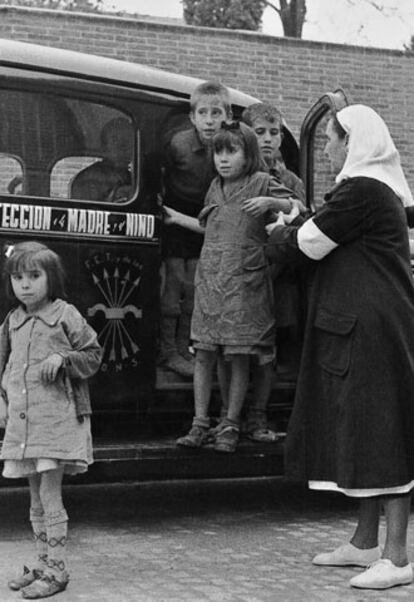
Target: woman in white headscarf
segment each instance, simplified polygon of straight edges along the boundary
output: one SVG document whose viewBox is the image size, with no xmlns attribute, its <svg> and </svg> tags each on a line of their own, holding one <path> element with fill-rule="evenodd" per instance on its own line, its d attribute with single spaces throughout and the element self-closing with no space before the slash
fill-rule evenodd
<svg viewBox="0 0 414 602">
<path fill-rule="evenodd" d="M 269 225 L 268 256 L 277 263 L 305 261 L 313 265 L 302 359 L 295 400 L 286 443 L 286 475 L 308 481 L 311 489 L 337 491 L 360 499 L 359 521 L 351 541 L 330 552 L 319 554 L 312 560 L 316 565 L 354 566 L 370 567 L 350 580 L 350 585 L 361 588 L 381 589 L 413 582 L 413 571 L 407 557 L 406 535 L 410 506 L 410 492 L 414 485 L 414 289 L 410 263 L 406 208 L 414 203 L 401 167 L 399 157 L 386 125 L 378 114 L 368 106 L 354 105 L 343 109 L 327 123 L 325 151 L 337 173 L 336 186 L 325 197 L 326 201 L 320 211 L 300 225 Z M 385 510 L 387 533 L 383 551 L 378 545 L 379 516 L 383 505 Z"/>
</svg>

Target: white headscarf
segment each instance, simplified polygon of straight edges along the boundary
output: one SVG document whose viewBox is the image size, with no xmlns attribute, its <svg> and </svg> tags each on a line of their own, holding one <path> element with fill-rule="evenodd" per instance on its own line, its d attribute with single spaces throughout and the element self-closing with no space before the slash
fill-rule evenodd
<svg viewBox="0 0 414 602">
<path fill-rule="evenodd" d="M 373 178 L 382 182 L 389 186 L 401 200 L 404 206 L 412 206 L 414 202 L 400 163 L 400 157 L 385 123 L 381 117 L 370 107 L 359 104 L 346 106 L 335 115 L 349 137 L 347 157 L 342 169 L 335 179 L 337 183 L 347 178 L 362 176 Z"/>
</svg>

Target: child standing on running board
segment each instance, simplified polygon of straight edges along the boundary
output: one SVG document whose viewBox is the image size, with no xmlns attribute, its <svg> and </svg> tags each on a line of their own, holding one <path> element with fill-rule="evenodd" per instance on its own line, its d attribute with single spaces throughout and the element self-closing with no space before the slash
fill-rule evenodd
<svg viewBox="0 0 414 602">
<path fill-rule="evenodd" d="M 3 476 L 9 478 L 28 477 L 30 492 L 30 518 L 36 544 L 37 560 L 7 584 L 11 590 L 21 590 L 23 598 L 34 599 L 48 597 L 65 589 L 69 580 L 65 556 L 68 517 L 62 502 L 62 479 L 64 473 L 73 474 L 85 472 L 92 461 L 92 446 L 90 426 L 90 405 L 87 378 L 97 372 L 101 359 L 101 351 L 96 334 L 74 306 L 64 301 L 64 272 L 59 256 L 39 242 L 23 242 L 13 247 L 5 263 L 6 291 L 19 304 L 8 315 L 0 330 L 1 362 L 1 385 L 0 422 L 6 427 L 1 457 L 4 461 Z"/>
<path fill-rule="evenodd" d="M 263 162 L 262 169 L 274 177 L 277 181 L 291 190 L 300 201 L 305 201 L 305 193 L 302 181 L 284 165 L 281 150 L 283 135 L 283 116 L 274 105 L 259 102 L 249 106 L 242 112 L 242 121 L 252 128 L 257 138 Z M 274 291 L 276 330 L 276 340 L 278 367 L 280 367 L 279 361 L 292 361 L 295 355 L 300 319 L 300 291 L 298 274 L 286 266 L 274 281 Z M 267 410 L 276 372 L 274 362 L 262 365 L 252 365 L 252 400 L 247 412 L 247 436 L 254 441 L 271 442 L 277 440 L 277 434 L 268 427 Z M 245 202 L 245 209 L 253 215 L 267 212 L 267 203 L 259 199 Z M 301 211 L 307 210 L 305 206 L 298 202 L 298 206 Z"/>
<path fill-rule="evenodd" d="M 270 215 L 253 216 L 243 210 L 243 201 L 257 197 L 272 197 L 271 209 L 288 213 L 291 209 L 290 191 L 279 185 L 268 173 L 260 172 L 261 158 L 256 136 L 249 126 L 235 122 L 230 124 L 223 123 L 221 130 L 213 137 L 214 162 L 219 175 L 213 181 L 206 196 L 205 206 L 199 217 L 205 228 L 205 237 L 195 279 L 195 301 L 191 332 L 196 355 L 194 381 L 195 415 L 190 433 L 176 441 L 179 446 L 200 447 L 206 439 L 210 423 L 208 415 L 213 369 L 218 355 L 223 355 L 231 367 L 228 388 L 228 410 L 216 431 L 215 451 L 234 452 L 238 443 L 240 415 L 245 398 L 249 379 L 249 360 L 254 355 L 259 363 L 267 363 L 274 354 L 274 324 L 271 280 L 264 252 L 266 240 L 265 226 Z"/>
<path fill-rule="evenodd" d="M 190 218 L 196 219 L 203 206 L 205 196 L 215 175 L 211 149 L 211 140 L 220 128 L 222 122 L 232 118 L 229 90 L 218 82 L 208 81 L 200 84 L 193 90 L 190 100 L 191 109 L 190 114 L 191 128 L 176 132 L 171 138 L 165 149 L 165 201 L 166 205 Z M 172 224 L 164 232 L 163 252 L 165 268 L 165 285 L 161 300 L 160 349 L 160 363 L 163 367 L 184 377 L 192 377 L 194 372 L 194 361 L 189 351 L 191 318 L 193 309 L 194 291 L 194 275 L 203 240 L 200 233 L 186 231 L 178 224 Z"/>
</svg>

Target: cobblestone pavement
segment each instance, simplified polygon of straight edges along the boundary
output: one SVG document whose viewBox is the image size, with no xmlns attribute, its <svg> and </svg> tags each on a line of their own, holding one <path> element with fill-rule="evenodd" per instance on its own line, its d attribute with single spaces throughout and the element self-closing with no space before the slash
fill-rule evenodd
<svg viewBox="0 0 414 602">
<path fill-rule="evenodd" d="M 330 494 L 321 495 L 295 488 L 276 480 L 255 480 L 152 483 L 142 484 L 65 486 L 65 503 L 71 519 L 68 562 L 70 566 L 71 580 L 67 590 L 51 599 L 61 602 L 303 602 L 323 601 L 376 602 L 414 600 L 414 584 L 381 592 L 350 589 L 347 581 L 360 570 L 356 568 L 322 568 L 312 566 L 310 560 L 315 553 L 329 549 L 347 540 L 354 526 L 355 504 L 346 498 Z M 28 495 L 26 489 L 0 489 L 0 602 L 20 600 L 20 594 L 8 591 L 5 583 L 18 566 L 31 557 L 32 545 L 27 518 Z M 410 522 L 409 540 L 410 554 L 414 561 L 414 515 Z M 383 524 L 380 539 L 384 538 Z"/>
</svg>

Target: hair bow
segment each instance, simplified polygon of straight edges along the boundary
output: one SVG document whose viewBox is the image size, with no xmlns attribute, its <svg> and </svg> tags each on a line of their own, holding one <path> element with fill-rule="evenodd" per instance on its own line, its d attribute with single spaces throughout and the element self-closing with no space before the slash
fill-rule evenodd
<svg viewBox="0 0 414 602">
<path fill-rule="evenodd" d="M 230 123 L 223 121 L 221 124 L 221 128 L 225 130 L 230 131 L 238 130 L 240 129 L 240 125 L 238 121 L 234 121 Z"/>
</svg>

